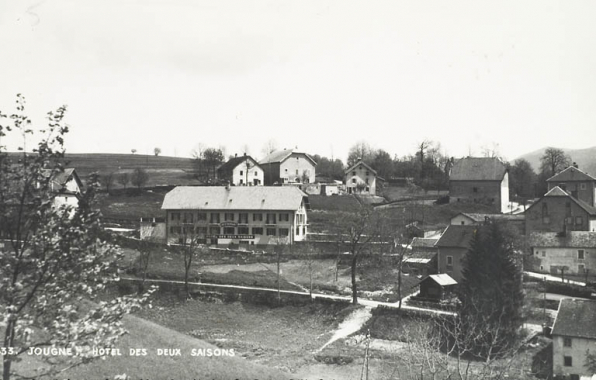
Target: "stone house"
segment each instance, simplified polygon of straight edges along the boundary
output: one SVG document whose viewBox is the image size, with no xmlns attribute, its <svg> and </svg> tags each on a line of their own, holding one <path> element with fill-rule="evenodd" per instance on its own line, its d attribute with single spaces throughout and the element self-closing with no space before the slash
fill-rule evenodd
<svg viewBox="0 0 596 380">
<path fill-rule="evenodd" d="M 500 159 L 487 157 L 467 157 L 457 160 L 455 160 L 449 172 L 449 190 L 450 202 L 471 202 L 484 204 L 492 206 L 496 212 L 507 212 L 509 205 L 509 193 L 508 170 Z"/>
<path fill-rule="evenodd" d="M 578 169 L 577 165 L 572 166 L 547 179 L 548 189 L 551 190 L 555 187 L 559 187 L 564 191 L 568 193 L 575 198 L 580 200 L 593 207 L 596 207 L 596 178 Z"/>
<path fill-rule="evenodd" d="M 285 149 L 276 151 L 263 158 L 259 163 L 264 172 L 264 181 L 266 185 L 294 183 L 315 183 L 316 167 L 317 164 L 311 156 L 295 149 Z"/>
<path fill-rule="evenodd" d="M 546 232 L 533 232 L 528 239 L 528 245 L 531 253 L 534 259 L 531 261 L 532 271 L 556 274 L 561 274 L 561 268 L 566 274 L 583 275 L 589 273 L 596 274 L 596 233 L 584 231 L 571 231 L 566 233 Z"/>
<path fill-rule="evenodd" d="M 161 207 L 166 213 L 166 243 L 171 244 L 182 243 L 196 238 L 197 243 L 229 247 L 234 246 L 244 247 L 289 244 L 306 239 L 308 223 L 307 218 L 307 196 L 295 186 L 238 186 L 214 187 L 180 186 L 167 193 Z"/>
<path fill-rule="evenodd" d="M 218 179 L 226 181 L 230 184 L 236 186 L 256 186 L 264 184 L 264 172 L 256 160 L 255 160 L 249 155 L 244 154 L 243 156 L 232 158 L 218 168 L 217 173 Z"/>
<path fill-rule="evenodd" d="M 525 225 L 526 235 L 537 231 L 546 232 L 583 231 L 596 231 L 596 208 L 573 196 L 556 186 L 528 208 L 525 212 Z"/>
<path fill-rule="evenodd" d="M 596 300 L 590 300 L 565 298 L 560 302 L 557 314 L 552 331 L 553 343 L 553 374 L 558 377 L 562 377 L 573 380 L 580 380 L 580 376 L 590 376 L 594 373 L 588 369 L 586 365 L 587 354 L 596 354 L 596 325 L 595 321 L 596 311 Z"/>
<path fill-rule="evenodd" d="M 479 226 L 469 225 L 449 225 L 443 234 L 435 244 L 438 250 L 437 258 L 438 266 L 438 274 L 446 273 L 459 283 L 462 279 L 463 261 L 470 247 L 471 241 Z"/>
<path fill-rule="evenodd" d="M 378 185 L 385 180 L 378 176 L 376 171 L 362 160 L 360 160 L 349 168 L 345 170 L 345 179 L 346 189 L 349 194 L 363 194 L 376 195 L 382 186 Z"/>
</svg>

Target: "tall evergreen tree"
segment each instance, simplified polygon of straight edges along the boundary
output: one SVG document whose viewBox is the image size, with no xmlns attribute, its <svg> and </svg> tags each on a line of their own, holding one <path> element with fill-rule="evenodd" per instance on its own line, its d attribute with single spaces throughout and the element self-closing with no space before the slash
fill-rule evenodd
<svg viewBox="0 0 596 380">
<path fill-rule="evenodd" d="M 470 249 L 465 259 L 463 272 L 464 278 L 461 284 L 459 297 L 461 302 L 458 318 L 461 330 L 465 335 L 465 339 L 458 340 L 458 345 L 475 356 L 486 360 L 506 354 L 507 350 L 514 346 L 517 340 L 517 333 L 522 324 L 522 306 L 523 302 L 522 277 L 516 261 L 513 247 L 514 243 L 511 238 L 497 222 L 492 224 L 479 227 L 472 240 Z"/>
</svg>

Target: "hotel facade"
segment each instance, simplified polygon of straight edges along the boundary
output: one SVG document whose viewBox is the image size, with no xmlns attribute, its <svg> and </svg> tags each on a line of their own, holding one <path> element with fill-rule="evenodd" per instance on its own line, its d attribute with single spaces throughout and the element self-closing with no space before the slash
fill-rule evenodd
<svg viewBox="0 0 596 380">
<path fill-rule="evenodd" d="M 305 240 L 308 230 L 306 207 L 306 194 L 293 186 L 285 187 L 192 187 L 180 186 L 166 194 L 162 207 L 166 214 L 166 243 L 171 244 L 181 244 L 195 239 L 200 244 L 223 246 L 261 246 L 281 244 L 292 244 L 297 241 Z"/>
</svg>

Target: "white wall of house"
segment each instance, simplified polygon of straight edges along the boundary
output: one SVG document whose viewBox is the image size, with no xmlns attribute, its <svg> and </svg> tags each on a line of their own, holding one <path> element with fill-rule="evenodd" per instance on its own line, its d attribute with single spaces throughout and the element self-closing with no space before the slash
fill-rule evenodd
<svg viewBox="0 0 596 380">
<path fill-rule="evenodd" d="M 503 180 L 501 182 L 501 193 L 500 197 L 501 201 L 501 213 L 505 213 L 509 211 L 509 187 L 508 172 L 505 172 Z"/>
<path fill-rule="evenodd" d="M 458 214 L 460 215 L 457 215 L 451 219 L 451 225 L 474 225 L 474 221 L 470 218 L 464 215 Z"/>
<path fill-rule="evenodd" d="M 568 376 L 572 374 L 580 375 L 591 375 L 584 365 L 586 360 L 586 351 L 589 349 L 591 353 L 596 353 L 596 340 L 583 338 L 569 337 L 568 344 L 570 343 L 571 347 L 565 347 L 565 337 L 561 336 L 553 336 L 553 373 L 556 375 L 566 375 Z M 571 358 L 571 366 L 565 366 L 565 360 L 566 356 Z"/>
<path fill-rule="evenodd" d="M 232 183 L 237 186 L 245 185 L 248 183 L 249 186 L 262 185 L 264 184 L 264 172 L 259 166 L 255 166 L 255 162 L 249 159 L 248 159 L 235 167 L 232 174 Z M 247 168 L 247 161 L 248 163 L 248 171 Z"/>
<path fill-rule="evenodd" d="M 596 219 L 591 219 L 589 222 L 589 231 L 596 232 Z"/>
<path fill-rule="evenodd" d="M 293 183 L 298 182 L 302 183 L 304 173 L 308 179 L 308 183 L 315 183 L 315 165 L 302 154 L 293 154 L 280 164 L 280 177 L 284 183 Z"/>
<path fill-rule="evenodd" d="M 376 194 L 376 175 L 370 169 L 363 165 L 359 165 L 350 171 L 346 173 L 346 188 L 349 193 Z"/>
<path fill-rule="evenodd" d="M 592 273 L 596 273 L 596 247 L 592 248 L 572 248 L 574 247 L 565 248 L 533 247 L 533 252 L 536 262 L 534 270 L 542 272 L 547 272 L 552 273 L 551 268 L 566 266 L 570 269 L 565 270 L 565 273 L 583 275 L 586 268 Z M 583 260 L 581 257 L 580 251 L 583 251 Z"/>
</svg>

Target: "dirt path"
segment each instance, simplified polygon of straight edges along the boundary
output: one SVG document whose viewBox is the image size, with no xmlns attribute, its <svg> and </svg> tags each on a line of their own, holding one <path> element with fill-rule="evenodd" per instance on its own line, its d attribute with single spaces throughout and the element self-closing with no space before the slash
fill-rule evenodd
<svg viewBox="0 0 596 380">
<path fill-rule="evenodd" d="M 360 330 L 365 323 L 372 317 L 372 307 L 366 307 L 364 308 L 358 309 L 352 312 L 338 327 L 331 339 L 320 348 L 317 352 L 321 352 L 324 348 L 328 346 L 337 340 L 345 338 L 354 333 Z"/>
</svg>

